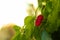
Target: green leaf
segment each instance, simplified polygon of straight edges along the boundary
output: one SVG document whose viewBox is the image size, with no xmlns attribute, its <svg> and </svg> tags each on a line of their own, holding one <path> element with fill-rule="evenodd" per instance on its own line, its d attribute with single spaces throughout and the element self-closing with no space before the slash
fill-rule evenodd
<svg viewBox="0 0 60 40">
<path fill-rule="evenodd" d="M 58 29 L 57 22 L 57 14 L 51 14 L 53 15 L 49 15 L 48 18 L 47 23 L 47 27 L 46 27 L 48 32 L 52 33 L 53 32 L 57 30 Z"/>
<path fill-rule="evenodd" d="M 21 40 L 21 34 L 19 33 L 17 34 L 14 35 L 16 36 L 13 36 L 12 40 Z"/>
<path fill-rule="evenodd" d="M 21 29 L 19 26 L 15 25 L 14 25 L 13 29 L 15 30 L 15 35 L 13 36 L 11 40 L 20 40 L 21 38 L 20 28 Z"/>
<path fill-rule="evenodd" d="M 52 32 L 57 31 L 59 26 L 57 26 L 58 24 L 57 25 L 58 19 L 58 13 L 59 9 L 58 11 L 59 7 L 59 0 L 52 0 L 52 4 L 53 8 L 51 13 L 48 15 L 47 22 L 47 31 L 51 33 L 54 33 Z"/>
<path fill-rule="evenodd" d="M 50 1 L 46 1 L 46 5 L 43 6 L 41 11 L 45 18 L 47 19 L 48 15 L 51 14 L 53 8 L 52 7 L 52 1 L 48 0 Z"/>
<path fill-rule="evenodd" d="M 31 16 L 27 16 L 24 21 L 25 25 L 25 33 L 24 33 L 27 39 L 27 40 L 31 40 L 33 31 L 34 31 L 34 21 L 35 17 Z"/>
<path fill-rule="evenodd" d="M 15 24 L 13 28 L 16 32 L 19 31 L 20 31 L 21 27 L 16 25 Z"/>
<path fill-rule="evenodd" d="M 51 13 L 53 8 L 52 7 L 52 1 L 47 1 L 46 4 L 46 10 L 50 13 Z"/>
<path fill-rule="evenodd" d="M 34 18 L 33 16 L 27 16 L 24 20 L 24 24 L 27 25 L 30 23 L 32 23 L 30 22 L 35 19 Z"/>
<path fill-rule="evenodd" d="M 34 26 L 30 24 L 28 25 L 26 25 L 25 30 L 25 35 L 28 40 L 30 40 L 32 38 L 32 34 L 34 30 Z"/>
<path fill-rule="evenodd" d="M 40 34 L 41 36 L 40 29 L 39 27 L 35 27 L 33 32 L 33 36 L 34 36 L 36 40 L 40 40 L 41 38 Z"/>
</svg>

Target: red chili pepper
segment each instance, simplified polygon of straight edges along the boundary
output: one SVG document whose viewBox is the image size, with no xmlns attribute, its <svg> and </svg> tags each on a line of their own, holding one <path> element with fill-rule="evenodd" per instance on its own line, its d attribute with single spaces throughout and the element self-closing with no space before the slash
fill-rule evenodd
<svg viewBox="0 0 60 40">
<path fill-rule="evenodd" d="M 44 17 L 42 16 L 44 15 L 39 15 L 36 20 L 35 22 L 35 26 L 40 26 L 40 24 L 41 24 Z"/>
</svg>

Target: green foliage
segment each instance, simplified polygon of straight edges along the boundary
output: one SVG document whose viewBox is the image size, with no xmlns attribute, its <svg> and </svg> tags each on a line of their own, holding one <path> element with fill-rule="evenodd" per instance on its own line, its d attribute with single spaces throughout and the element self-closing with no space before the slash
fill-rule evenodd
<svg viewBox="0 0 60 40">
<path fill-rule="evenodd" d="M 47 3 L 45 0 L 46 4 L 47 5 L 42 5 L 42 10 L 41 10 L 43 15 L 44 15 L 45 18 L 47 18 L 50 13 L 51 15 L 52 9 L 52 2 L 51 1 L 47 1 Z"/>
<path fill-rule="evenodd" d="M 14 25 L 13 29 L 17 32 L 20 31 L 21 28 L 19 26 L 15 25 Z"/>
<path fill-rule="evenodd" d="M 41 11 L 44 16 L 44 20 L 46 20 L 46 24 L 45 22 L 46 26 L 47 33 L 48 32 L 53 33 L 51 32 L 57 31 L 59 26 L 58 26 L 60 23 L 60 22 L 58 22 L 60 18 L 59 13 L 60 15 L 60 7 L 59 3 L 60 5 L 60 0 L 38 0 L 38 4 L 40 9 L 41 9 Z M 41 4 L 44 2 L 47 4 L 45 5 Z"/>
<path fill-rule="evenodd" d="M 36 18 L 35 16 L 27 16 L 24 20 L 24 26 L 25 27 L 21 28 L 20 27 L 15 25 L 14 27 L 13 27 L 16 32 L 15 37 L 14 35 L 13 40 L 52 40 L 50 36 L 52 36 L 48 33 L 54 33 L 52 32 L 57 31 L 60 25 L 60 0 L 38 0 L 38 9 L 39 7 L 42 13 L 43 16 L 44 14 L 44 19 L 42 23 L 39 27 L 36 27 L 34 24 L 34 22 Z M 42 4 L 45 3 L 47 4 Z M 44 30 L 45 29 L 47 30 Z M 23 31 L 22 32 L 22 30 L 23 30 Z"/>
<path fill-rule="evenodd" d="M 35 18 L 31 16 L 27 16 L 24 21 L 25 25 L 25 35 L 28 40 L 31 40 L 33 31 L 34 31 L 34 20 Z"/>
<path fill-rule="evenodd" d="M 53 0 L 53 10 L 51 14 L 50 13 L 47 20 L 48 22 L 47 23 L 48 25 L 47 26 L 48 32 L 52 32 L 51 33 L 58 30 L 58 26 L 59 27 L 57 23 L 59 19 L 58 20 L 58 16 L 59 12 L 58 14 L 59 9 L 58 11 L 59 7 L 58 9 L 59 5 L 59 0 L 55 0 L 54 2 Z"/>
<path fill-rule="evenodd" d="M 19 32 L 17 35 L 16 33 L 12 39 L 13 40 L 21 40 L 21 34 Z"/>
<path fill-rule="evenodd" d="M 13 29 L 14 29 L 16 33 L 15 34 L 11 40 L 20 40 L 21 38 L 20 28 L 21 29 L 19 26 L 15 25 L 14 25 Z"/>
<path fill-rule="evenodd" d="M 57 22 L 57 25 L 59 28 L 60 24 L 60 18 Z"/>
<path fill-rule="evenodd" d="M 27 25 L 33 22 L 34 21 L 34 17 L 32 16 L 27 16 L 24 20 L 24 24 Z"/>
<path fill-rule="evenodd" d="M 40 40 L 41 39 L 40 36 L 41 38 L 40 34 L 41 36 L 40 28 L 39 27 L 35 27 L 34 29 L 33 36 L 34 36 L 36 40 Z"/>
</svg>

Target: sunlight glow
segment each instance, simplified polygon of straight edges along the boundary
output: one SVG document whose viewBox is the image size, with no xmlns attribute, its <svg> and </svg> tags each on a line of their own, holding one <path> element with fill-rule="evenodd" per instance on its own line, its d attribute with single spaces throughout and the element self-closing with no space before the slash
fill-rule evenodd
<svg viewBox="0 0 60 40">
<path fill-rule="evenodd" d="M 37 0 L 0 0 L 0 27 L 1 29 L 2 25 L 10 23 L 18 24 L 16 25 L 23 26 L 24 24 L 24 19 L 27 15 L 26 9 L 27 7 L 27 3 L 31 3 L 34 4 L 35 8 L 37 7 Z"/>
</svg>

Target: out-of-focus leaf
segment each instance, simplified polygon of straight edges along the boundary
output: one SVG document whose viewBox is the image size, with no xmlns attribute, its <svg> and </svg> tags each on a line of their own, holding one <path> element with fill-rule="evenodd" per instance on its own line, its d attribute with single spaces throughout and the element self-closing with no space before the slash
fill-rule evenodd
<svg viewBox="0 0 60 40">
<path fill-rule="evenodd" d="M 46 4 L 46 10 L 50 13 L 51 13 L 53 8 L 52 5 L 52 1 L 47 1 Z"/>
<path fill-rule="evenodd" d="M 20 28 L 21 29 L 19 26 L 15 25 L 14 25 L 13 29 L 15 30 L 15 35 L 13 36 L 11 40 L 20 40 L 21 38 Z"/>
<path fill-rule="evenodd" d="M 57 22 L 57 14 L 53 14 L 48 16 L 47 27 L 47 31 L 51 33 L 57 30 L 58 29 Z"/>
<path fill-rule="evenodd" d="M 31 23 L 32 22 L 34 21 L 31 21 L 35 19 L 34 18 L 33 16 L 27 16 L 24 20 L 24 24 L 27 25 Z"/>
<path fill-rule="evenodd" d="M 16 25 L 15 24 L 13 28 L 16 32 L 19 31 L 20 31 L 21 27 L 20 27 Z"/>
<path fill-rule="evenodd" d="M 53 0 L 55 1 L 52 0 L 52 3 L 53 7 L 52 12 L 48 15 L 47 22 L 48 26 L 47 24 L 47 31 L 51 33 L 55 31 L 57 31 L 59 26 L 57 26 L 58 24 L 57 25 L 58 19 L 58 13 L 59 9 L 58 11 L 59 7 L 58 9 L 59 5 L 59 0 Z"/>
<path fill-rule="evenodd" d="M 35 14 L 35 9 L 33 4 L 29 4 L 27 10 L 29 16 L 34 16 Z"/>
<path fill-rule="evenodd" d="M 27 40 L 31 40 L 33 31 L 34 31 L 34 17 L 30 16 L 27 16 L 24 21 L 25 25 L 25 33 L 24 33 L 27 39 Z"/>
<path fill-rule="evenodd" d="M 50 1 L 46 1 L 46 5 L 43 5 L 44 7 L 43 6 L 41 11 L 45 18 L 47 18 L 49 14 L 51 14 L 53 8 L 52 5 L 52 1 L 48 0 Z"/>
<path fill-rule="evenodd" d="M 34 29 L 33 36 L 34 36 L 36 40 L 40 40 L 41 38 L 40 33 L 41 35 L 40 30 L 40 28 L 39 27 L 35 27 Z"/>
<path fill-rule="evenodd" d="M 21 40 L 21 34 L 19 33 L 17 34 L 15 34 L 12 39 L 13 40 Z"/>
<path fill-rule="evenodd" d="M 25 35 L 28 40 L 30 40 L 31 37 L 32 39 L 32 34 L 34 30 L 34 26 L 30 24 L 26 26 L 25 31 Z"/>
</svg>

